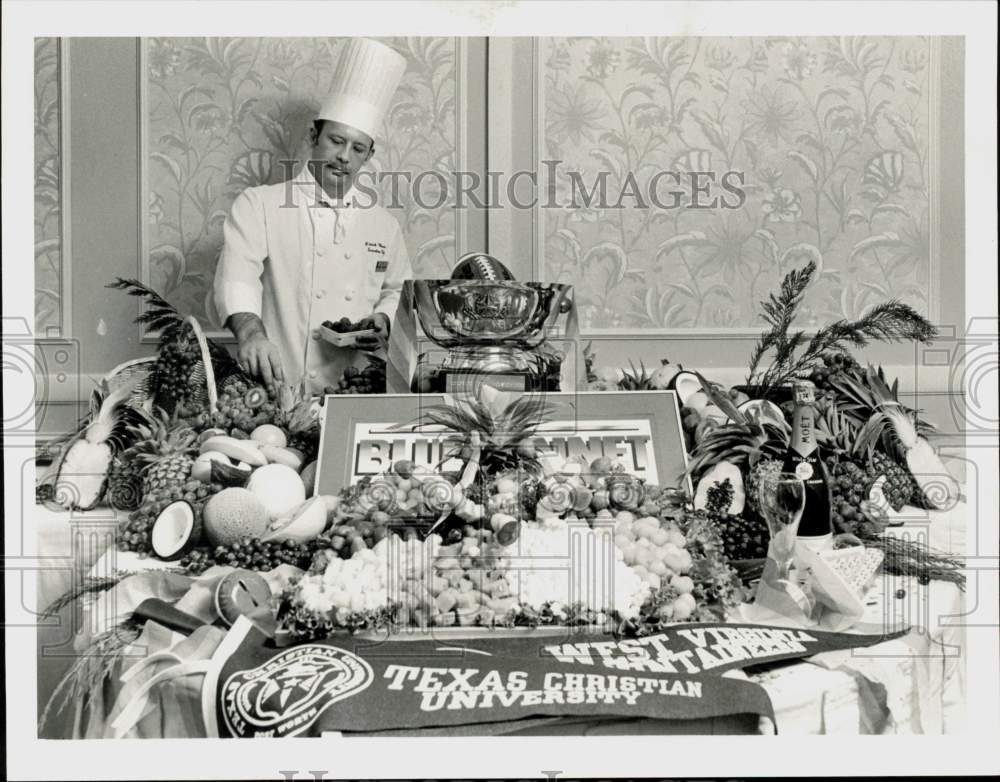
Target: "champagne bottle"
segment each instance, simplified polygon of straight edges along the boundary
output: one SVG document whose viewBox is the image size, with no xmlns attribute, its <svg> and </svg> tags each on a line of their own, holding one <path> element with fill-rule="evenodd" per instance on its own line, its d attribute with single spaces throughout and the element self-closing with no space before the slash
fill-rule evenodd
<svg viewBox="0 0 1000 782">
<path fill-rule="evenodd" d="M 832 519 L 830 481 L 816 442 L 815 427 L 815 387 L 810 381 L 796 381 L 793 386 L 794 409 L 791 439 L 782 470 L 794 474 L 803 480 L 805 488 L 805 504 L 797 535 L 797 543 L 816 551 L 828 546 L 832 539 Z"/>
</svg>

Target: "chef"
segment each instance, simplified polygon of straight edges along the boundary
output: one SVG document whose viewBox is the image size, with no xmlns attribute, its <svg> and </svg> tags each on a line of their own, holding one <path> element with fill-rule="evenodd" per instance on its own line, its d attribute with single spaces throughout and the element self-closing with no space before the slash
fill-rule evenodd
<svg viewBox="0 0 1000 782">
<path fill-rule="evenodd" d="M 325 387 L 337 384 L 347 366 L 364 364 L 364 356 L 355 348 L 338 348 L 321 338 L 320 324 L 345 318 L 373 327 L 378 334 L 358 341 L 357 348 L 370 351 L 384 346 L 403 282 L 411 276 L 411 266 L 400 227 L 388 211 L 355 186 L 356 175 L 374 153 L 374 138 L 405 69 L 405 59 L 386 45 L 367 39 L 350 39 L 339 61 L 331 92 L 309 131 L 310 158 L 289 182 L 248 188 L 236 198 L 224 226 L 222 249 L 214 281 L 214 299 L 221 319 L 238 340 L 237 359 L 243 369 L 276 391 L 282 385 L 302 385 L 308 393 L 321 393 Z"/>
</svg>

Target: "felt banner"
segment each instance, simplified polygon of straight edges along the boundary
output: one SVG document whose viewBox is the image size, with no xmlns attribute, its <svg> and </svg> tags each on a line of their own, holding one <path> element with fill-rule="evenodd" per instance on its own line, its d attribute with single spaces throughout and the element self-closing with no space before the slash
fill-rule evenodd
<svg viewBox="0 0 1000 782">
<path fill-rule="evenodd" d="M 603 634 L 583 635 L 567 630 L 565 637 L 490 637 L 458 640 L 376 641 L 340 636 L 279 649 L 246 620 L 240 619 L 218 650 L 205 689 L 206 722 L 217 736 L 246 738 L 321 735 L 324 731 L 357 732 L 494 723 L 538 717 L 645 718 L 664 720 L 693 720 L 744 714 L 773 717 L 773 708 L 765 690 L 753 682 L 721 676 L 725 670 L 882 642 L 887 636 L 841 634 L 752 625 L 702 624 L 682 625 L 643 639 L 616 639 Z"/>
</svg>

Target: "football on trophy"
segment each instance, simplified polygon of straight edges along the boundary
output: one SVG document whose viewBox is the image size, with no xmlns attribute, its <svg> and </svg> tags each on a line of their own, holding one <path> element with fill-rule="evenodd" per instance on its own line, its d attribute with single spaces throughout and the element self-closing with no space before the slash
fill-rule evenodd
<svg viewBox="0 0 1000 782">
<path fill-rule="evenodd" d="M 451 278 L 457 280 L 482 280 L 491 281 L 514 280 L 514 276 L 507 267 L 495 258 L 485 253 L 474 252 L 466 254 L 459 259 L 452 273 Z"/>
</svg>

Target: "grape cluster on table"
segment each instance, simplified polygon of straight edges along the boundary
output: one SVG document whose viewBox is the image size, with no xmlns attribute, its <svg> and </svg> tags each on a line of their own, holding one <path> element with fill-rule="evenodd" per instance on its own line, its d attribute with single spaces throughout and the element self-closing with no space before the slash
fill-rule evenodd
<svg viewBox="0 0 1000 782">
<path fill-rule="evenodd" d="M 213 549 L 196 549 L 180 560 L 180 566 L 190 575 L 197 575 L 216 565 L 267 572 L 283 564 L 292 565 L 301 569 L 307 569 L 318 546 L 315 541 L 300 543 L 292 541 L 278 541 L 265 542 L 256 538 L 244 537 L 229 546 L 217 546 Z"/>
</svg>

